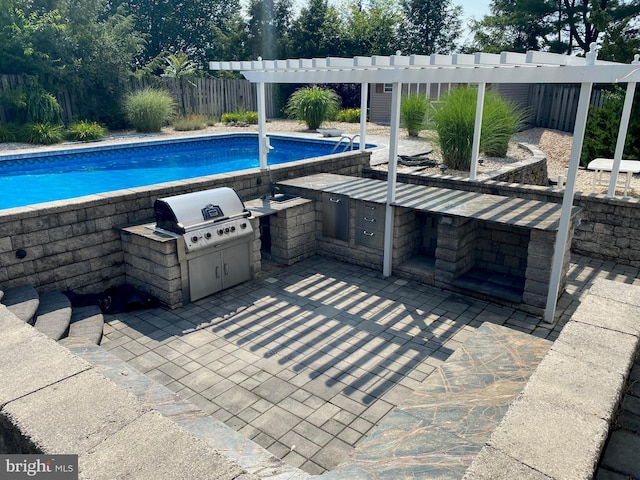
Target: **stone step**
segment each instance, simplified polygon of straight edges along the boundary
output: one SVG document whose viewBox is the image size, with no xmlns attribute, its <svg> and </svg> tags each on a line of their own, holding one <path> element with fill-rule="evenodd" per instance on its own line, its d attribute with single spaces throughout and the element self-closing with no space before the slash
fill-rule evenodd
<svg viewBox="0 0 640 480">
<path fill-rule="evenodd" d="M 61 292 L 55 291 L 42 294 L 40 297 L 40 303 L 36 313 L 36 318 L 34 327 L 54 340 L 58 340 L 66 336 L 70 323 L 72 314 L 71 301 Z"/>
<path fill-rule="evenodd" d="M 69 328 L 68 337 L 82 337 L 87 339 L 93 343 L 99 345 L 102 338 L 104 326 L 104 318 L 99 306 L 88 306 L 84 307 L 74 307 Z"/>
<path fill-rule="evenodd" d="M 4 290 L 4 295 L 2 298 L 2 302 L 13 314 L 26 323 L 33 324 L 35 314 L 39 305 L 39 296 L 37 291 L 31 286 L 25 285 Z"/>
</svg>

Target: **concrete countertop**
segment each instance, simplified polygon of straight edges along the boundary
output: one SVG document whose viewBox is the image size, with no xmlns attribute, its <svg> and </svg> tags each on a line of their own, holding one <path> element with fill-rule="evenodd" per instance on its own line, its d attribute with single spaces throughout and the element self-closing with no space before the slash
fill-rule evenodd
<svg viewBox="0 0 640 480">
<path fill-rule="evenodd" d="M 488 221 L 532 229 L 554 231 L 558 229 L 561 210 L 561 204 L 510 197 L 411 184 L 397 183 L 396 190 L 396 200 L 393 205 L 429 213 Z M 380 180 L 331 174 L 318 174 L 279 182 L 281 186 L 346 195 L 353 199 L 385 204 L 387 195 L 387 182 Z M 571 214 L 575 217 L 580 209 L 575 206 Z"/>
<path fill-rule="evenodd" d="M 264 198 L 260 198 L 244 202 L 245 207 L 250 211 L 253 217 L 258 217 L 275 214 L 280 211 L 311 202 L 312 200 L 300 197 L 284 201 L 275 201 Z"/>
<path fill-rule="evenodd" d="M 126 234 L 131 234 L 151 239 L 158 242 L 169 242 L 182 237 L 181 235 L 169 232 L 164 233 L 155 229 L 155 222 L 149 223 L 122 228 L 121 231 Z"/>
</svg>

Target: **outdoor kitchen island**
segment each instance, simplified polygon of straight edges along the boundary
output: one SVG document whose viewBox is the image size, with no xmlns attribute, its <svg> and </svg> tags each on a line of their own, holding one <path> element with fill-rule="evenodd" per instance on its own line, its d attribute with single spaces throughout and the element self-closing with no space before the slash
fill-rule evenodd
<svg viewBox="0 0 640 480">
<path fill-rule="evenodd" d="M 302 198 L 280 199 L 262 198 L 243 202 L 232 189 L 220 188 L 157 200 L 156 205 L 161 208 L 159 221 L 130 226 L 120 229 L 127 282 L 152 295 L 168 308 L 177 308 L 253 278 L 261 269 L 262 259 L 282 265 L 290 265 L 316 254 L 314 201 Z M 191 222 L 183 220 L 178 226 L 187 228 L 183 235 L 170 224 L 179 217 L 184 218 L 191 214 Z M 210 215 L 209 210 L 221 209 L 225 215 Z M 210 222 L 202 222 L 204 213 L 212 217 Z M 189 223 L 194 224 L 194 228 L 188 229 Z"/>
<path fill-rule="evenodd" d="M 397 183 L 396 200 L 393 204 L 393 228 L 392 268 L 394 274 L 411 277 L 429 284 L 480 297 L 490 296 L 501 302 L 539 315 L 544 312 L 551 274 L 551 261 L 554 252 L 561 208 L 560 204 L 418 185 Z M 317 252 L 340 260 L 381 270 L 383 259 L 387 182 L 379 180 L 331 174 L 318 174 L 277 182 L 282 192 L 316 200 L 316 244 Z M 570 255 L 569 248 L 574 229 L 578 221 L 579 208 L 574 208 L 564 260 L 559 293 L 564 290 Z"/>
</svg>

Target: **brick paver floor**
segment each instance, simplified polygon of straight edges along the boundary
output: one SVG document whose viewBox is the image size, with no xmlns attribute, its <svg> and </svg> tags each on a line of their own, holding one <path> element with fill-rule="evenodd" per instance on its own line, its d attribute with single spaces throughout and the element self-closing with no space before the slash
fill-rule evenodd
<svg viewBox="0 0 640 480">
<path fill-rule="evenodd" d="M 406 395 L 412 391 L 482 323 L 488 321 L 553 340 L 578 305 L 581 292 L 598 276 L 626 282 L 638 282 L 638 270 L 584 257 L 576 258 L 571 267 L 567 292 L 560 298 L 556 323 L 544 324 L 540 319 L 513 309 L 395 277 L 384 278 L 376 271 L 315 256 L 289 268 L 270 267 L 249 282 L 172 311 L 160 309 L 133 312 L 109 318 L 102 346 L 289 463 L 310 473 L 322 473 L 343 461 L 357 442 Z"/>
</svg>

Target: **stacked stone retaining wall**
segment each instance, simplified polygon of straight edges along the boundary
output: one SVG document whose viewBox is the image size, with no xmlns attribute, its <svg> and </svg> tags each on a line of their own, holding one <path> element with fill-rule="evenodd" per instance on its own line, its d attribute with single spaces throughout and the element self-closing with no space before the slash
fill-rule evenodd
<svg viewBox="0 0 640 480">
<path fill-rule="evenodd" d="M 266 172 L 254 169 L 238 173 L 230 173 L 106 193 L 26 207 L 7 209 L 0 212 L 0 284 L 8 287 L 27 283 L 42 292 L 57 290 L 71 290 L 83 293 L 96 292 L 125 281 L 125 268 L 119 228 L 154 221 L 153 202 L 159 198 L 225 186 L 234 187 L 245 201 L 270 193 L 270 183 L 320 172 L 341 173 L 347 175 L 361 175 L 363 166 L 369 164 L 370 152 L 349 152 L 330 156 L 315 160 L 308 160 L 273 166 Z"/>
</svg>

